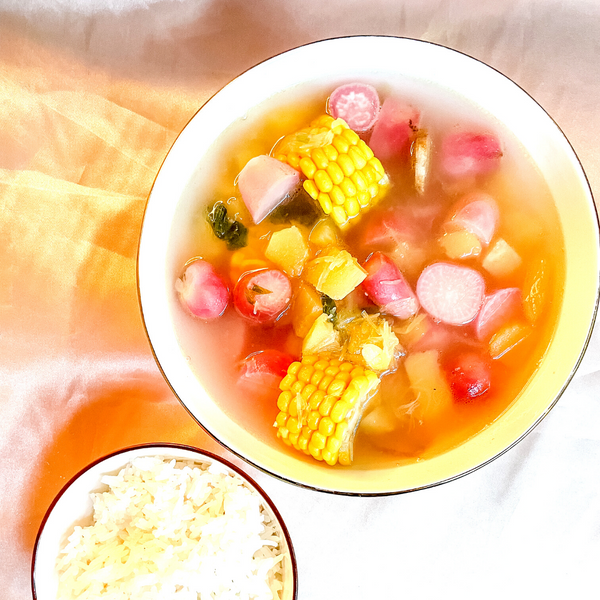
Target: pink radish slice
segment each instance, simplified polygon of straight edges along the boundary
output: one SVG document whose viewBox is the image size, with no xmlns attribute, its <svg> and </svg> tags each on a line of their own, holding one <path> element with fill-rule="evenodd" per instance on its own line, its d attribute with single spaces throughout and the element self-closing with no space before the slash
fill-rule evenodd
<svg viewBox="0 0 600 600">
<path fill-rule="evenodd" d="M 246 357 L 241 364 L 238 383 L 245 386 L 251 386 L 263 388 L 268 388 L 277 390 L 281 379 L 286 375 L 289 365 L 296 360 L 293 356 L 275 349 L 269 349 L 257 352 Z"/>
<path fill-rule="evenodd" d="M 392 260 L 381 252 L 374 252 L 363 265 L 368 274 L 362 285 L 370 299 L 387 313 L 402 319 L 406 319 L 416 314 L 419 308 L 419 303 L 414 293 L 402 274 Z"/>
<path fill-rule="evenodd" d="M 395 97 L 388 97 L 384 101 L 369 141 L 369 145 L 376 157 L 383 161 L 398 157 L 409 159 L 410 142 L 419 124 L 420 114 L 418 110 Z"/>
<path fill-rule="evenodd" d="M 329 109 L 333 117 L 343 119 L 348 125 L 352 129 L 358 133 L 363 133 L 371 129 L 377 120 L 380 109 L 380 103 L 378 94 L 375 88 L 371 85 L 360 83 L 351 83 L 340 86 L 333 91 L 329 99 Z"/>
<path fill-rule="evenodd" d="M 230 295 L 226 285 L 216 272 L 213 266 L 203 259 L 198 259 L 188 264 L 182 276 L 175 283 L 175 288 L 179 295 L 180 300 L 185 309 L 193 315 L 202 319 L 214 319 L 220 316 L 225 310 L 228 304 Z"/>
<path fill-rule="evenodd" d="M 500 142 L 497 137 L 491 134 L 470 132 L 455 132 L 446 136 L 442 143 L 442 168 L 447 175 L 457 178 L 489 173 L 498 167 L 502 152 Z"/>
<path fill-rule="evenodd" d="M 285 163 L 266 155 L 260 155 L 249 160 L 240 173 L 237 182 L 243 200 L 250 213 L 255 224 L 259 223 L 281 203 L 299 183 L 299 172 Z"/>
<path fill-rule="evenodd" d="M 233 299 L 235 307 L 241 316 L 257 323 L 269 324 L 275 322 L 279 317 L 289 306 L 292 294 L 292 288 L 290 280 L 283 272 L 276 269 L 264 269 L 247 273 L 240 278 L 233 291 Z"/>
<path fill-rule="evenodd" d="M 464 229 L 478 237 L 481 243 L 488 245 L 495 234 L 499 219 L 499 211 L 496 203 L 490 195 L 480 192 L 476 192 L 465 197 L 461 203 L 462 207 L 452 216 L 448 225 L 450 229 Z"/>
<path fill-rule="evenodd" d="M 520 288 L 504 288 L 493 293 L 485 297 L 481 308 L 474 323 L 476 336 L 480 340 L 487 340 L 505 323 L 516 316 L 520 311 L 522 307 L 522 297 Z"/>
<path fill-rule="evenodd" d="M 485 284 L 482 275 L 474 269 L 443 262 L 438 262 L 426 267 L 421 274 L 417 282 L 416 293 L 421 306 L 435 319 L 441 322 L 452 325 L 463 325 L 472 321 L 477 315 L 483 302 L 485 291 Z"/>
</svg>

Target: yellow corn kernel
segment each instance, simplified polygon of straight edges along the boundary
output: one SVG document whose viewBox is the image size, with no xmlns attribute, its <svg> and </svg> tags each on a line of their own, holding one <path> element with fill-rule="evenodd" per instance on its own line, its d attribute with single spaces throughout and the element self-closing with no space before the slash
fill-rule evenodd
<svg viewBox="0 0 600 600">
<path fill-rule="evenodd" d="M 314 182 L 315 181 L 309 180 L 307 180 L 303 182 L 303 186 L 306 192 L 315 200 L 317 200 L 319 193 L 319 191 L 317 187 Z"/>
<path fill-rule="evenodd" d="M 318 193 L 318 201 L 322 209 L 325 214 L 330 214 L 333 207 L 332 201 L 330 195 L 326 193 Z"/>
<path fill-rule="evenodd" d="M 333 379 L 333 377 L 329 375 L 324 375 L 324 376 L 321 380 L 318 386 L 318 389 L 323 390 L 327 390 L 330 384 Z"/>
<path fill-rule="evenodd" d="M 291 386 L 295 381 L 295 376 L 289 373 L 289 371 L 288 370 L 288 374 L 284 377 L 280 383 L 279 388 L 280 386 L 280 390 L 285 391 L 289 390 Z"/>
<path fill-rule="evenodd" d="M 377 158 L 373 156 L 370 160 L 369 158 L 368 164 L 372 166 L 381 178 L 385 175 L 385 171 L 381 163 Z"/>
<path fill-rule="evenodd" d="M 321 403 L 318 410 L 320 415 L 324 417 L 329 415 L 333 406 L 337 401 L 337 397 L 325 395 L 324 399 Z"/>
<path fill-rule="evenodd" d="M 312 160 L 318 169 L 326 169 L 329 164 L 329 160 L 326 155 L 322 148 L 316 148 L 311 151 L 311 156 Z"/>
<path fill-rule="evenodd" d="M 320 420 L 322 415 L 317 411 L 316 410 L 310 412 L 307 418 L 307 426 L 308 426 L 310 430 L 317 430 L 319 425 Z"/>
<path fill-rule="evenodd" d="M 332 436 L 328 438 L 326 447 L 328 451 L 332 452 L 333 453 L 338 452 L 340 448 L 342 443 L 340 439 L 334 436 Z M 341 425 L 342 424 L 337 424 L 336 429 Z"/>
<path fill-rule="evenodd" d="M 331 215 L 335 223 L 341 227 L 348 221 L 348 216 L 345 210 L 342 206 L 336 206 L 332 208 Z"/>
<path fill-rule="evenodd" d="M 307 157 L 303 157 L 299 162 L 299 166 L 302 172 L 308 179 L 312 179 L 317 171 L 317 167 L 315 163 L 311 159 Z"/>
<path fill-rule="evenodd" d="M 297 380 L 290 386 L 289 391 L 294 395 L 300 393 L 304 386 L 304 382 L 300 381 L 301 380 Z"/>
<path fill-rule="evenodd" d="M 355 171 L 350 178 L 352 182 L 353 182 L 355 186 L 357 191 L 363 191 L 367 189 L 368 183 L 365 178 L 360 171 Z"/>
<path fill-rule="evenodd" d="M 329 195 L 333 205 L 342 206 L 346 201 L 346 196 L 338 185 L 334 185 Z M 343 174 L 342 177 L 343 179 Z"/>
<path fill-rule="evenodd" d="M 356 194 L 356 199 L 362 209 L 363 208 L 368 207 L 371 202 L 371 194 L 367 191 L 361 191 Z"/>
<path fill-rule="evenodd" d="M 368 184 L 376 183 L 380 180 L 380 176 L 373 166 L 367 163 L 361 171 L 364 177 Z"/>
<path fill-rule="evenodd" d="M 299 437 L 299 434 L 297 433 L 292 433 L 290 432 L 288 439 L 291 445 L 293 446 L 297 446 Z"/>
<path fill-rule="evenodd" d="M 343 181 L 341 182 L 340 187 L 343 192 L 347 197 L 351 197 L 356 195 L 357 190 L 355 185 L 349 177 L 345 177 Z"/>
<path fill-rule="evenodd" d="M 327 394 L 335 396 L 340 397 L 346 387 L 346 382 L 338 379 L 334 379 L 328 387 L 327 390 Z"/>
<path fill-rule="evenodd" d="M 287 161 L 289 165 L 298 170 L 300 161 L 301 158 L 299 154 L 295 152 L 290 152 L 287 156 Z"/>
<path fill-rule="evenodd" d="M 282 409 L 279 409 L 282 411 L 278 413 L 278 414 L 275 421 L 275 425 L 280 428 L 281 428 L 285 427 L 288 417 L 288 416 L 287 412 Z"/>
<path fill-rule="evenodd" d="M 360 139 L 360 138 L 357 133 L 350 129 L 346 129 L 341 133 L 344 137 L 350 144 L 355 145 L 357 144 Z"/>
<path fill-rule="evenodd" d="M 351 146 L 348 151 L 348 155 L 353 162 L 356 169 L 363 169 L 367 163 L 367 160 L 357 146 Z"/>
<path fill-rule="evenodd" d="M 330 162 L 333 162 L 337 160 L 339 154 L 337 150 L 333 145 L 329 144 L 323 147 L 323 151 Z"/>
<path fill-rule="evenodd" d="M 292 417 L 290 417 L 287 421 L 287 422 L 286 426 L 290 433 L 299 433 L 300 431 L 300 427 L 298 426 L 298 422 L 296 418 Z"/>
<path fill-rule="evenodd" d="M 280 394 L 278 398 L 277 405 L 280 411 L 287 412 L 292 395 L 290 391 L 285 391 Z"/>
<path fill-rule="evenodd" d="M 334 435 L 335 439 L 337 439 L 340 443 L 341 444 L 345 437 L 347 433 L 348 428 L 348 424 L 346 421 L 342 421 L 336 425 L 336 429 Z"/>
<path fill-rule="evenodd" d="M 343 137 L 337 134 L 333 139 L 332 144 L 335 148 L 339 154 L 347 155 L 346 154 L 350 146 L 349 142 Z M 338 158 L 339 161 L 339 155 Z"/>
<path fill-rule="evenodd" d="M 360 212 L 361 206 L 356 197 L 347 200 L 345 204 L 345 208 L 347 213 L 350 218 L 357 216 Z"/>
<path fill-rule="evenodd" d="M 327 193 L 330 192 L 333 186 L 333 182 L 325 170 L 320 170 L 315 171 L 314 177 L 314 181 L 319 191 Z"/>
<path fill-rule="evenodd" d="M 377 183 L 373 183 L 368 186 L 367 190 L 371 198 L 372 199 L 376 198 L 379 192 L 379 186 Z"/>
<path fill-rule="evenodd" d="M 326 438 L 323 434 L 319 433 L 321 432 L 315 431 L 312 436 L 309 444 L 318 449 L 321 450 L 325 448 L 326 442 Z"/>
<path fill-rule="evenodd" d="M 312 375 L 314 372 L 314 367 L 311 365 L 305 365 L 303 364 L 299 370 L 297 374 L 297 379 L 305 383 L 310 382 Z"/>
<path fill-rule="evenodd" d="M 370 160 L 374 155 L 373 152 L 369 146 L 362 139 L 357 142 L 357 146 L 361 151 L 366 159 L 366 160 Z"/>
<path fill-rule="evenodd" d="M 315 390 L 311 395 L 309 399 L 308 405 L 311 410 L 315 410 L 318 409 L 326 395 L 323 390 Z"/>
<path fill-rule="evenodd" d="M 333 422 L 338 423 L 345 419 L 348 412 L 350 408 L 350 404 L 343 400 L 338 400 L 334 405 L 330 413 L 330 416 Z M 288 429 L 289 427 L 289 419 L 288 421 Z"/>
<path fill-rule="evenodd" d="M 354 164 L 349 156 L 345 153 L 341 153 L 338 157 L 337 162 L 346 177 L 350 176 L 355 170 Z"/>
<path fill-rule="evenodd" d="M 335 431 L 336 425 L 331 418 L 326 416 L 321 419 L 319 423 L 319 427 L 318 429 L 319 433 L 327 439 L 328 438 L 333 435 L 334 431 Z"/>
<path fill-rule="evenodd" d="M 335 162 L 330 162 L 326 168 L 327 172 L 335 186 L 339 185 L 344 178 L 344 173 L 339 165 Z"/>
<path fill-rule="evenodd" d="M 316 369 L 311 378 L 310 383 L 316 385 L 314 386 L 318 386 L 320 382 L 324 375 L 324 373 L 322 369 Z M 320 391 L 322 390 L 317 390 Z"/>
</svg>

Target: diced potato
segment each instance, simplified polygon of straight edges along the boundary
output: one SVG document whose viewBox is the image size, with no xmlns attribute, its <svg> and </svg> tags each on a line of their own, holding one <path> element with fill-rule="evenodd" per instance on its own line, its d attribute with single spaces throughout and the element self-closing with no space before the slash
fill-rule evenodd
<svg viewBox="0 0 600 600">
<path fill-rule="evenodd" d="M 330 352 L 339 351 L 341 347 L 339 332 L 335 330 L 332 323 L 329 319 L 327 314 L 323 313 L 315 320 L 304 340 L 302 346 L 302 354 L 316 354 L 322 352 Z"/>
<path fill-rule="evenodd" d="M 523 297 L 523 307 L 527 319 L 532 325 L 536 322 L 542 313 L 545 307 L 549 283 L 549 278 L 548 267 L 544 259 L 539 259 L 529 265 L 525 278 L 522 291 Z"/>
<path fill-rule="evenodd" d="M 392 411 L 388 406 L 380 404 L 362 418 L 360 426 L 361 432 L 366 433 L 369 435 L 379 435 L 392 432 L 397 428 L 399 421 Z"/>
<path fill-rule="evenodd" d="M 513 273 L 521 265 L 522 260 L 518 253 L 502 238 L 499 238 L 483 260 L 482 265 L 490 274 L 496 277 L 501 278 L 505 277 Z"/>
<path fill-rule="evenodd" d="M 439 353 L 436 349 L 413 353 L 407 356 L 404 363 L 411 387 L 416 399 L 421 418 L 434 419 L 438 417 L 447 409 L 452 406 L 453 399 L 451 390 L 439 363 Z"/>
<path fill-rule="evenodd" d="M 308 282 L 314 285 L 317 290 L 335 300 L 341 300 L 356 288 L 366 277 L 367 273 L 350 253 L 340 248 L 332 248 L 324 251 L 315 258 L 307 263 L 305 269 L 305 277 Z"/>
<path fill-rule="evenodd" d="M 531 328 L 527 324 L 513 322 L 503 327 L 493 335 L 489 343 L 489 351 L 490 355 L 493 359 L 497 359 L 501 358 L 527 338 L 531 332 Z"/>
<path fill-rule="evenodd" d="M 475 257 L 480 255 L 482 250 L 482 246 L 481 242 L 477 236 L 465 230 L 459 230 L 444 234 L 439 240 L 439 244 L 449 259 L 463 259 Z"/>
<path fill-rule="evenodd" d="M 295 333 L 298 337 L 303 338 L 307 335 L 315 320 L 323 313 L 323 308 L 321 296 L 313 286 L 301 280 L 294 298 L 291 310 L 292 325 Z"/>
<path fill-rule="evenodd" d="M 338 235 L 339 230 L 330 217 L 326 217 L 319 220 L 314 226 L 309 235 L 309 241 L 319 247 L 324 248 L 334 246 L 338 246 L 340 241 Z"/>
<path fill-rule="evenodd" d="M 271 261 L 291 276 L 298 276 L 300 275 L 309 256 L 308 244 L 301 230 L 297 226 L 292 226 L 281 230 L 273 232 L 270 238 L 264 255 Z"/>
</svg>

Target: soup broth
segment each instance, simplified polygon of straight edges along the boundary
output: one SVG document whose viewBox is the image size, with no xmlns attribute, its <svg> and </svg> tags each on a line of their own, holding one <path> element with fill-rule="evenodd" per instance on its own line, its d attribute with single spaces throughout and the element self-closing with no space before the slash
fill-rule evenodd
<svg viewBox="0 0 600 600">
<path fill-rule="evenodd" d="M 399 103 L 393 117 L 404 115 L 410 130 L 404 149 L 391 132 L 375 133 L 380 121 L 359 136 L 380 160 L 386 175 L 377 179 L 382 192 L 369 206 L 340 226 L 306 190 L 307 175 L 300 169 L 299 184 L 274 211 L 256 225 L 240 191 L 239 176 L 251 159 L 262 155 L 285 161 L 285 140 L 334 108 L 327 102 L 338 82 L 289 91 L 256 108 L 227 131 L 198 168 L 194 219 L 174 226 L 176 251 L 172 269 L 178 279 L 191 259 L 199 257 L 211 265 L 232 294 L 224 312 L 214 319 L 195 318 L 179 303 L 174 304 L 173 317 L 179 340 L 203 386 L 229 416 L 266 443 L 285 446 L 274 424 L 279 417 L 280 384 L 288 364 L 314 352 L 315 321 L 320 317 L 338 341 L 324 350 L 328 358 L 337 356 L 375 372 L 380 383 L 362 409 L 353 445 L 353 467 L 374 468 L 424 459 L 449 450 L 485 428 L 519 397 L 550 342 L 560 308 L 564 274 L 564 248 L 557 212 L 543 179 L 517 140 L 487 113 L 447 91 L 407 81 L 397 83 L 370 81 L 382 102 L 377 119 L 388 118 L 387 101 Z M 310 277 L 311 260 L 341 248 L 353 258 L 363 274 L 381 283 L 380 270 L 371 275 L 375 255 L 398 270 L 416 307 L 409 316 L 367 290 L 369 279 L 363 279 L 340 299 L 331 299 Z M 283 311 L 265 324 L 251 319 L 236 307 L 234 288 L 244 272 L 284 271 L 291 285 L 291 298 Z M 445 313 L 464 304 L 462 291 L 456 301 L 448 301 L 449 292 L 428 291 L 425 272 L 433 279 L 450 266 L 459 268 L 450 284 L 464 276 L 483 287 L 474 314 L 456 322 Z M 227 209 L 227 218 L 247 228 L 247 239 L 234 248 L 217 235 L 208 215 L 217 202 Z M 285 269 L 281 267 L 282 256 L 270 246 L 273 234 L 293 229 L 304 242 L 308 254 Z M 373 326 L 378 330 L 374 359 L 357 340 L 357 331 Z M 496 217 L 488 237 L 474 213 L 491 206 Z M 497 153 L 476 145 L 487 136 L 501 145 Z M 467 150 L 455 149 L 448 140 L 467 133 Z M 289 446 L 289 451 L 303 460 L 314 460 L 314 455 Z M 391 153 L 385 141 L 377 142 L 376 135 L 395 139 Z M 457 152 L 459 166 L 453 172 L 448 163 Z M 288 251 L 295 245 L 282 236 Z M 479 168 L 492 156 L 493 165 Z M 381 341 L 384 327 L 389 345 Z"/>
</svg>

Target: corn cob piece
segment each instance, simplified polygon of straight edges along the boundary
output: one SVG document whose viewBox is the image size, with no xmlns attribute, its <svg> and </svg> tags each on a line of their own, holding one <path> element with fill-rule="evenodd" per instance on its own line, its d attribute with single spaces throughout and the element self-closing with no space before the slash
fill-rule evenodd
<svg viewBox="0 0 600 600">
<path fill-rule="evenodd" d="M 387 187 L 387 177 L 381 163 L 375 156 L 367 144 L 341 119 L 335 119 L 329 115 L 322 115 L 313 121 L 310 126 L 284 138 L 275 153 L 276 158 L 301 171 L 305 178 L 303 186 L 306 191 L 314 200 L 318 201 L 325 214 L 330 215 L 338 226 L 342 228 L 346 227 L 350 221 L 370 208 L 382 197 Z"/>
<path fill-rule="evenodd" d="M 326 354 L 304 355 L 301 361 L 292 363 L 280 384 L 281 391 L 277 404 L 280 411 L 274 424 L 277 429 L 277 435 L 286 444 L 332 466 L 336 464 L 351 465 L 353 458 L 353 441 L 356 430 L 368 401 L 374 394 L 380 381 L 375 372 L 349 362 L 330 357 Z"/>
</svg>

